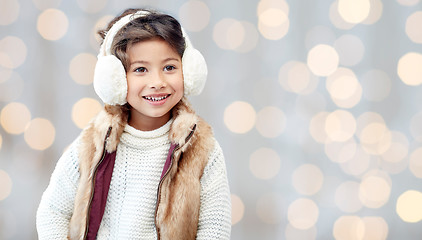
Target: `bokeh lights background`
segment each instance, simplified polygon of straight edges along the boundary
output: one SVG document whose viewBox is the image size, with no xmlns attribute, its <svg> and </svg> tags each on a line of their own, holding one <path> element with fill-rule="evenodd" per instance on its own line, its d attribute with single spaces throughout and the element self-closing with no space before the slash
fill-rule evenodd
<svg viewBox="0 0 422 240">
<path fill-rule="evenodd" d="M 124 0 L 0 0 L 0 239 L 37 239 L 34 215 L 58 158 L 102 106 L 91 86 L 100 39 L 94 33 L 127 7 L 151 7 L 176 16 L 188 32 L 194 44 L 204 55 L 209 65 L 209 77 L 203 95 L 190 98 L 198 113 L 212 125 L 225 154 L 232 197 L 232 239 L 336 239 L 348 240 L 421 239 L 422 232 L 422 2 L 418 0 L 250 0 L 215 0 L 211 1 L 191 0 Z"/>
</svg>

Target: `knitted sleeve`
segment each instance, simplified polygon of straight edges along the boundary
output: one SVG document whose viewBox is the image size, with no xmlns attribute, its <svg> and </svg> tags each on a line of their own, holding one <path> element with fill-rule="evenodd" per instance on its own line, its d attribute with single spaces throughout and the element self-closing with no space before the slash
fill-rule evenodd
<svg viewBox="0 0 422 240">
<path fill-rule="evenodd" d="M 209 161 L 204 169 L 204 173 L 201 179 L 201 201 L 197 237 L 198 240 L 211 239 L 215 240 L 220 239 L 230 239 L 231 225 L 231 201 L 229 188 L 224 157 L 221 148 L 215 140 L 215 146 L 210 155 Z"/>
<path fill-rule="evenodd" d="M 74 202 L 77 186 L 77 182 L 79 177 L 78 166 L 78 154 L 77 147 L 78 143 L 77 139 L 65 152 L 59 160 L 51 176 L 49 184 L 42 197 L 37 211 L 36 222 L 38 237 L 40 240 L 61 239 L 67 239 L 70 219 L 72 215 Z"/>
</svg>

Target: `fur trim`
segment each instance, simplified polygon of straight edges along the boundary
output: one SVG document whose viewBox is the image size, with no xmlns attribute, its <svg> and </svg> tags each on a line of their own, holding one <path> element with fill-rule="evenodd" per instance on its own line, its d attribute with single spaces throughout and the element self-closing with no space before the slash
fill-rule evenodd
<svg viewBox="0 0 422 240">
<path fill-rule="evenodd" d="M 77 191 L 75 199 L 73 214 L 70 221 L 68 239 L 82 240 L 85 234 L 87 219 L 89 201 L 92 193 L 92 179 L 94 171 L 102 156 L 104 147 L 108 152 L 112 152 L 116 150 L 121 135 L 124 129 L 128 114 L 123 112 L 122 107 L 106 105 L 103 111 L 100 112 L 81 133 L 81 141 L 79 158 L 80 172 L 80 177 Z M 107 140 L 107 145 L 104 146 L 107 131 L 109 127 L 113 127 Z"/>
<path fill-rule="evenodd" d="M 197 127 L 193 135 L 185 145 L 175 152 L 175 158 L 171 169 L 168 175 L 163 181 L 160 194 L 161 196 L 156 218 L 159 231 L 162 239 L 183 240 L 196 239 L 196 235 L 199 217 L 200 201 L 200 194 L 201 188 L 200 181 L 204 169 L 208 161 L 208 156 L 214 145 L 211 127 L 202 120 L 200 118 L 197 123 Z M 183 151 L 183 158 L 181 156 Z"/>
<path fill-rule="evenodd" d="M 156 221 L 157 227 L 162 239 L 195 239 L 199 217 L 200 195 L 201 188 L 200 179 L 208 159 L 209 153 L 214 146 L 211 127 L 204 121 L 196 115 L 190 106 L 186 98 L 182 99 L 173 109 L 173 121 L 169 135 L 171 142 L 178 144 L 179 148 L 175 151 L 171 169 L 169 173 L 162 183 L 160 190 L 160 202 L 157 210 Z M 86 229 L 89 202 L 92 191 L 92 180 L 95 169 L 101 158 L 104 148 L 110 153 L 116 151 L 119 140 L 127 123 L 129 111 L 123 110 L 124 106 L 114 106 L 106 105 L 105 107 L 81 134 L 81 144 L 79 156 L 80 166 L 80 178 L 74 205 L 73 215 L 70 222 L 68 239 L 83 239 Z M 107 130 L 110 126 L 112 129 L 104 147 Z"/>
</svg>

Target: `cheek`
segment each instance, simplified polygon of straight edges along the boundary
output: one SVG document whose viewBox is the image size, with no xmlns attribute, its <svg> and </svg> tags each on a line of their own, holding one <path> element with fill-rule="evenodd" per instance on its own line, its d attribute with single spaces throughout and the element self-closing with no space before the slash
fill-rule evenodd
<svg viewBox="0 0 422 240">
<path fill-rule="evenodd" d="M 183 74 L 180 75 L 179 88 L 180 88 L 183 93 L 184 91 L 184 78 Z"/>
</svg>

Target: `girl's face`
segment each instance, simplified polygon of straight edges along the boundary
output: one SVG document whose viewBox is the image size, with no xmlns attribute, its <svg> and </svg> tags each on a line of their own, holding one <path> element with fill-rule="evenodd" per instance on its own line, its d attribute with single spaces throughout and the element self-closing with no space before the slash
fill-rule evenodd
<svg viewBox="0 0 422 240">
<path fill-rule="evenodd" d="M 127 97 L 127 101 L 131 106 L 131 116 L 128 124 L 137 129 L 145 131 L 157 129 L 166 123 L 171 118 L 171 109 L 182 99 L 184 89 L 181 57 L 177 53 L 167 42 L 158 38 L 137 43 L 128 48 L 127 52 L 129 59 L 129 67 L 127 73 L 128 92 Z"/>
</svg>

